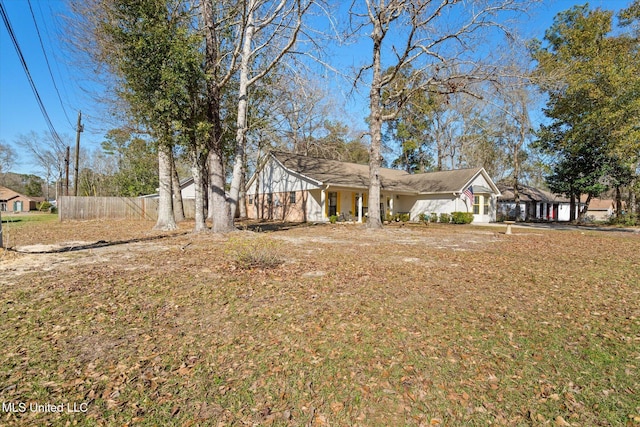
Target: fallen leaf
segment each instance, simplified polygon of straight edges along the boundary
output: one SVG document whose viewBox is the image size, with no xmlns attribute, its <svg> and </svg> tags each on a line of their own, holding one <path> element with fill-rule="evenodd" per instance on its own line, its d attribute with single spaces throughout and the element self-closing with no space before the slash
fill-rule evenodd
<svg viewBox="0 0 640 427">
<path fill-rule="evenodd" d="M 332 411 L 337 414 L 338 413 L 344 408 L 344 404 L 341 402 L 334 402 L 330 404 L 330 406 Z"/>
</svg>

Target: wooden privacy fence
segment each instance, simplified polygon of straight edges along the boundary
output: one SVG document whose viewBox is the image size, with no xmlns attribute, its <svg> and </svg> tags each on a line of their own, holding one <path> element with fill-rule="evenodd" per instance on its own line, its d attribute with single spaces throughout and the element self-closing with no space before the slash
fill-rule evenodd
<svg viewBox="0 0 640 427">
<path fill-rule="evenodd" d="M 105 197 L 60 196 L 58 200 L 58 210 L 60 220 L 78 219 L 82 220 L 95 219 L 121 219 L 144 220 L 157 220 L 158 208 L 158 199 L 150 198 Z M 186 218 L 194 218 L 194 214 L 195 208 L 193 199 L 183 199 L 183 205 Z"/>
</svg>

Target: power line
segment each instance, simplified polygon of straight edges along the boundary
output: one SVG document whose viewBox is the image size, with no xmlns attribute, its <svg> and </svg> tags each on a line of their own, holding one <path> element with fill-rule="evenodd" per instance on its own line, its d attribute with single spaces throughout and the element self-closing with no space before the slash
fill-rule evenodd
<svg viewBox="0 0 640 427">
<path fill-rule="evenodd" d="M 49 42 L 50 51 L 53 52 L 54 64 L 56 68 L 58 77 L 58 83 L 60 84 L 66 105 L 71 105 L 70 98 L 66 81 L 62 76 L 64 75 L 60 67 L 62 63 L 64 65 L 66 73 L 71 74 L 69 69 L 65 60 L 60 60 L 57 56 L 59 52 L 51 41 L 55 38 L 51 34 L 45 12 L 44 12 L 42 7 L 43 1 L 39 1 L 35 3 L 38 5 L 41 21 L 44 27 L 44 33 Z M 58 14 L 53 10 L 51 2 L 46 2 L 48 9 L 48 15 L 54 17 Z M 54 35 L 58 36 L 57 31 Z"/>
<path fill-rule="evenodd" d="M 28 3 L 31 14 L 42 50 L 49 73 L 53 83 L 54 88 L 56 92 L 61 106 L 64 114 L 70 126 L 74 127 L 73 126 L 62 101 L 60 93 L 56 84 L 55 78 L 54 78 L 48 58 L 38 26 L 31 4 L 31 0 L 28 0 Z"/>
<path fill-rule="evenodd" d="M 2 19 L 12 41 L 15 49 L 28 80 L 45 121 L 54 140 L 62 145 L 65 145 L 54 127 L 43 103 L 30 72 L 25 59 L 23 55 L 14 31 L 7 14 L 2 0 L 0 0 L 0 15 L 2 15 Z"/>
</svg>

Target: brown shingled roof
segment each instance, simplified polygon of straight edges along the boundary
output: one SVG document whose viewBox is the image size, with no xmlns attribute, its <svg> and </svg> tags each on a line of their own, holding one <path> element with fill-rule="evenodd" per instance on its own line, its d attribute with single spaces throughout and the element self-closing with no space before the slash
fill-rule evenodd
<svg viewBox="0 0 640 427">
<path fill-rule="evenodd" d="M 0 186 L 0 200 L 7 201 L 11 200 L 18 197 L 21 197 L 25 199 L 30 200 L 37 202 L 41 202 L 44 201 L 44 197 L 27 196 L 20 193 L 14 191 L 6 187 Z"/>
<path fill-rule="evenodd" d="M 521 202 L 545 202 L 568 203 L 570 199 L 556 195 L 548 191 L 520 184 L 518 187 L 519 198 Z M 515 196 L 513 186 L 502 182 L 497 184 L 496 184 L 502 194 L 499 198 L 500 201 L 507 201 L 514 200 Z"/>
<path fill-rule="evenodd" d="M 369 165 L 344 162 L 273 151 L 271 154 L 286 168 L 322 184 L 359 188 L 368 188 L 369 182 Z M 401 170 L 381 168 L 380 175 L 382 190 L 411 193 L 451 193 L 460 191 L 481 169 L 466 169 L 425 173 L 413 175 Z"/>
<path fill-rule="evenodd" d="M 478 168 L 476 169 L 465 169 L 442 171 L 433 172 L 410 175 L 409 174 L 401 179 L 403 183 L 409 185 L 420 193 L 449 193 L 461 191 L 466 184 L 482 169 Z"/>
</svg>

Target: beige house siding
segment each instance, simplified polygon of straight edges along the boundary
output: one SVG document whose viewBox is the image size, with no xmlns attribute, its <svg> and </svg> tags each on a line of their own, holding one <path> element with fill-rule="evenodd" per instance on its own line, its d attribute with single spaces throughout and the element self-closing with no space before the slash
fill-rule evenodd
<svg viewBox="0 0 640 427">
<path fill-rule="evenodd" d="M 369 207 L 373 202 L 367 198 L 368 166 L 307 157 L 288 153 L 270 153 L 261 164 L 249 182 L 247 190 L 247 213 L 251 219 L 318 222 L 328 222 L 331 215 L 336 215 L 340 220 L 353 221 L 365 220 Z M 381 170 L 382 180 L 381 197 L 379 201 L 383 219 L 387 214 L 410 213 L 410 219 L 416 221 L 422 213 L 450 213 L 456 211 L 473 212 L 473 203 L 465 203 L 466 196 L 461 193 L 471 185 L 481 204 L 474 218 L 474 222 L 490 222 L 496 220 L 496 198 L 500 193 L 482 168 L 411 175 L 399 170 L 385 169 Z M 295 193 L 295 203 L 291 203 L 291 193 Z M 359 209 L 359 199 L 363 205 Z"/>
</svg>

